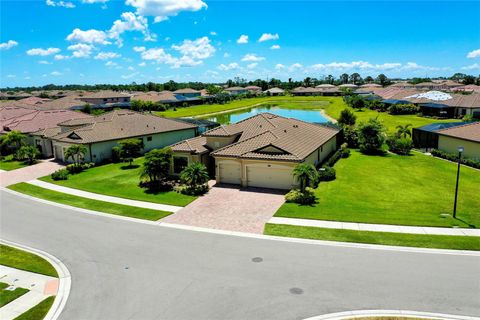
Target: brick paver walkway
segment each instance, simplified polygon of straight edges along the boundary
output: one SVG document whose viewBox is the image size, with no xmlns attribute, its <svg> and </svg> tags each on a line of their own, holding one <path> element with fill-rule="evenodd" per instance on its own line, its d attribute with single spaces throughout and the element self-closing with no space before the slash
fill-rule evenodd
<svg viewBox="0 0 480 320">
<path fill-rule="evenodd" d="M 255 188 L 240 189 L 236 187 L 222 186 L 215 185 L 207 194 L 199 198 L 174 214 L 160 220 L 162 222 L 216 229 L 243 232 L 262 234 L 265 224 L 273 215 L 284 202 L 284 193 L 278 191 Z"/>
<path fill-rule="evenodd" d="M 8 171 L 0 172 L 0 186 L 4 187 L 21 182 L 26 182 L 44 176 L 48 175 L 55 171 L 64 167 L 65 166 L 52 160 L 44 160 L 34 165 L 25 167 L 19 169 Z"/>
</svg>

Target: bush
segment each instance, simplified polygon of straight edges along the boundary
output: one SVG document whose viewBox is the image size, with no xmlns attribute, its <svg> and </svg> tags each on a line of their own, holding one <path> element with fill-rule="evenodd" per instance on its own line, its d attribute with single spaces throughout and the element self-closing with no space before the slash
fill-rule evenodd
<svg viewBox="0 0 480 320">
<path fill-rule="evenodd" d="M 118 146 L 116 146 L 112 148 L 112 155 L 111 159 L 113 163 L 119 163 L 121 160 L 121 148 Z"/>
<path fill-rule="evenodd" d="M 67 180 L 68 178 L 69 171 L 66 169 L 59 169 L 51 174 L 51 178 L 56 181 L 61 180 Z"/>
<path fill-rule="evenodd" d="M 375 118 L 371 118 L 366 122 L 362 122 L 358 127 L 357 133 L 358 135 L 358 142 L 360 151 L 366 154 L 377 154 L 382 152 L 382 147 L 386 139 L 385 131 L 386 130 L 384 126 L 379 120 Z"/>
<path fill-rule="evenodd" d="M 298 189 L 293 189 L 288 192 L 285 196 L 285 201 L 290 203 L 307 204 L 311 204 L 315 203 L 316 199 L 315 192 L 314 194 L 314 189 L 307 187 L 304 192 L 302 192 Z"/>
<path fill-rule="evenodd" d="M 319 171 L 319 181 L 332 181 L 336 179 L 336 172 L 334 168 L 326 166 L 327 167 L 322 167 Z"/>
<path fill-rule="evenodd" d="M 343 128 L 343 132 L 344 140 L 350 148 L 357 148 L 358 146 L 358 135 L 356 129 L 352 126 L 348 126 Z"/>
<path fill-rule="evenodd" d="M 83 171 L 83 167 L 80 165 L 73 164 L 68 164 L 66 167 L 66 171 L 67 169 L 68 173 L 73 174 L 79 173 Z"/>
<path fill-rule="evenodd" d="M 449 153 L 436 149 L 432 149 L 431 154 L 436 157 L 442 158 L 451 161 L 458 162 L 458 154 Z M 460 162 L 465 165 L 468 166 L 475 168 L 480 169 L 480 160 L 476 159 L 462 158 Z"/>
<path fill-rule="evenodd" d="M 413 147 L 413 143 L 412 139 L 407 137 L 401 138 L 397 136 L 390 136 L 387 140 L 386 142 L 388 146 L 390 151 L 400 155 L 408 155 Z"/>
<path fill-rule="evenodd" d="M 388 107 L 388 112 L 393 115 L 398 115 L 415 114 L 421 111 L 419 107 L 412 104 L 395 104 L 397 105 L 392 105 Z"/>
<path fill-rule="evenodd" d="M 355 124 L 357 116 L 356 118 L 356 116 L 351 110 L 346 108 L 347 109 L 342 110 L 339 117 L 338 122 L 340 125 L 347 126 L 352 126 Z"/>
<path fill-rule="evenodd" d="M 208 185 L 199 185 L 192 187 L 193 186 L 188 186 L 184 184 L 180 184 L 182 185 L 178 185 L 173 188 L 176 192 L 187 195 L 196 196 L 202 195 L 206 193 L 208 190 Z"/>
<path fill-rule="evenodd" d="M 348 158 L 350 155 L 350 148 L 349 150 L 348 145 L 347 143 L 343 143 L 341 146 L 340 150 L 341 152 L 341 158 Z"/>
</svg>

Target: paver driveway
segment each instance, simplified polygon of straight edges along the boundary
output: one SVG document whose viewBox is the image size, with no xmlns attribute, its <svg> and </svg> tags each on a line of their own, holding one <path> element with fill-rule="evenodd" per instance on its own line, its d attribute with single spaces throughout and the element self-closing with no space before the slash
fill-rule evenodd
<svg viewBox="0 0 480 320">
<path fill-rule="evenodd" d="M 37 164 L 9 171 L 0 172 L 0 186 L 5 187 L 17 183 L 21 182 L 25 182 L 36 179 L 40 177 L 48 175 L 57 170 L 65 167 L 65 166 L 53 160 L 42 160 Z"/>
<path fill-rule="evenodd" d="M 176 213 L 161 220 L 163 222 L 209 228 L 263 234 L 264 225 L 273 215 L 284 202 L 284 192 L 257 188 L 241 188 L 224 185 L 214 185 L 209 192 Z"/>
</svg>

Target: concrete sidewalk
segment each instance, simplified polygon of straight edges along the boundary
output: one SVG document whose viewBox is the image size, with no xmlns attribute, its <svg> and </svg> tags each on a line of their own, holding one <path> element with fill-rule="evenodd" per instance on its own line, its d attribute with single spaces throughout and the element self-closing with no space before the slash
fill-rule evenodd
<svg viewBox="0 0 480 320">
<path fill-rule="evenodd" d="M 0 319 L 5 320 L 9 320 L 14 319 L 31 308 L 35 306 L 46 298 L 57 294 L 59 285 L 59 279 L 54 277 L 47 276 L 17 269 L 0 265 L 0 281 L 9 284 L 15 288 L 18 287 L 28 289 L 30 291 L 9 303 L 1 308 L 0 309 Z"/>
<path fill-rule="evenodd" d="M 50 183 L 38 180 L 30 180 L 32 181 L 27 181 L 27 183 L 40 187 L 51 190 L 72 195 L 96 200 L 137 207 L 149 209 L 165 211 L 172 212 L 176 212 L 183 208 L 183 207 L 162 204 L 133 200 L 123 198 L 115 197 L 94 193 L 71 188 L 65 187 Z"/>
<path fill-rule="evenodd" d="M 22 182 L 26 182 L 33 179 L 48 175 L 59 169 L 66 167 L 59 163 L 52 160 L 41 160 L 36 164 L 29 166 L 9 171 L 0 172 L 0 186 L 3 187 Z"/>
<path fill-rule="evenodd" d="M 292 225 L 296 226 L 317 227 L 321 228 L 338 229 L 364 231 L 400 233 L 417 234 L 438 235 L 465 236 L 475 236 L 480 237 L 480 229 L 454 228 L 430 227 L 405 226 L 397 225 L 374 224 L 343 222 L 319 220 L 305 219 L 289 218 L 273 217 L 267 222 L 273 224 Z"/>
</svg>

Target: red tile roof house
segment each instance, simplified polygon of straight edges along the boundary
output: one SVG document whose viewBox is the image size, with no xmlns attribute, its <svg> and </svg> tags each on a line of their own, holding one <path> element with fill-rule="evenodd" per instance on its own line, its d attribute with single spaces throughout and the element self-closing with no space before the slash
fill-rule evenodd
<svg viewBox="0 0 480 320">
<path fill-rule="evenodd" d="M 75 119 L 59 123 L 60 132 L 50 137 L 53 143 L 54 155 L 56 159 L 66 162 L 71 160 L 64 157 L 65 150 L 70 146 L 76 144 L 80 144 L 86 146 L 87 150 L 85 157 L 86 161 L 98 163 L 111 159 L 113 147 L 117 146 L 120 140 L 131 138 L 137 138 L 142 140 L 144 146 L 142 151 L 145 152 L 158 148 L 162 148 L 182 140 L 194 137 L 196 132 L 197 126 L 179 121 L 127 110 L 117 110 L 94 117 L 90 117 L 79 119 Z"/>
<path fill-rule="evenodd" d="M 56 128 L 58 123 L 68 120 L 81 118 L 85 118 L 87 115 L 81 113 L 68 110 L 35 110 L 11 107 L 2 107 L 0 110 L 0 119 L 1 125 L 0 134 L 5 134 L 10 131 L 16 130 L 28 135 L 27 142 L 30 144 L 35 145 L 40 149 L 42 156 L 47 158 L 53 156 L 52 144 L 48 137 L 44 136 L 40 132 L 46 131 L 50 132 L 52 129 Z"/>
<path fill-rule="evenodd" d="M 476 122 L 444 129 L 436 131 L 438 135 L 438 149 L 450 153 L 457 154 L 459 147 L 463 147 L 464 151 L 463 156 L 469 158 L 480 160 L 480 122 Z"/>
<path fill-rule="evenodd" d="M 206 132 L 201 136 L 183 141 L 171 146 L 174 153 L 173 164 L 173 174 L 179 174 L 185 166 L 195 161 L 204 163 L 216 177 L 217 183 L 223 183 L 254 187 L 278 189 L 290 189 L 296 185 L 292 172 L 293 168 L 299 163 L 306 163 L 317 164 L 322 162 L 333 152 L 337 149 L 340 143 L 340 130 L 325 126 L 305 122 L 291 118 L 287 118 L 267 113 L 263 113 L 230 125 L 218 127 Z"/>
</svg>

